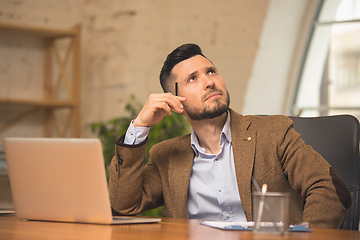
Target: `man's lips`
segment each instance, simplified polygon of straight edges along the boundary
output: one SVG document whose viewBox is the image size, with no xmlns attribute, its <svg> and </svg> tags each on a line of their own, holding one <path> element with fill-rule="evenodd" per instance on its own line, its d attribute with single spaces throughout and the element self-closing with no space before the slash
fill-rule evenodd
<svg viewBox="0 0 360 240">
<path fill-rule="evenodd" d="M 206 101 L 214 97 L 222 95 L 222 93 L 220 92 L 215 91 L 217 92 L 213 92 L 208 95 L 205 99 L 205 101 Z"/>
</svg>

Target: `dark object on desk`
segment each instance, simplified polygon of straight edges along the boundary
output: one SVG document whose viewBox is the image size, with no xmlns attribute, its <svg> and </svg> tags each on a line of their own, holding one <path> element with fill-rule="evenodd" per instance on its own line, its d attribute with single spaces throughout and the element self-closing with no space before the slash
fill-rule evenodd
<svg viewBox="0 0 360 240">
<path fill-rule="evenodd" d="M 290 117 L 294 123 L 294 128 L 301 136 L 305 143 L 311 146 L 325 158 L 340 175 L 349 189 L 352 200 L 352 204 L 341 224 L 340 229 L 359 230 L 360 198 L 360 189 L 359 148 L 359 137 L 360 133 L 359 126 L 359 121 L 354 117 L 350 115 L 338 115 L 336 116 L 316 117 L 312 118 Z"/>
</svg>

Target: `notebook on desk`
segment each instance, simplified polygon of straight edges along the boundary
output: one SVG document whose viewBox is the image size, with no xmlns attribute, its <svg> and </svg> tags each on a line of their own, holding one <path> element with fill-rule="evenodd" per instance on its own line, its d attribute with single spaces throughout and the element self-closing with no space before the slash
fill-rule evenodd
<svg viewBox="0 0 360 240">
<path fill-rule="evenodd" d="M 5 138 L 4 143 L 10 181 L 16 216 L 21 219 L 49 221 L 71 222 L 105 224 L 118 224 L 141 223 L 159 222 L 161 218 L 133 217 L 112 217 L 110 202 L 106 179 L 101 142 L 97 139 L 66 139 L 44 138 Z"/>
</svg>

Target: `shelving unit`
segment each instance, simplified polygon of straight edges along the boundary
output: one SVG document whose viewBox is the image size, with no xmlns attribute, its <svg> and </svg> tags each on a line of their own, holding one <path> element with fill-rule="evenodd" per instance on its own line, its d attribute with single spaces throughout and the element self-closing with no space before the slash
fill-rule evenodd
<svg viewBox="0 0 360 240">
<path fill-rule="evenodd" d="M 0 96 L 0 106 L 24 106 L 28 109 L 4 124 L 0 128 L 0 133 L 11 127 L 31 114 L 40 111 L 44 111 L 44 137 L 65 137 L 67 132 L 71 130 L 71 137 L 80 137 L 80 98 L 79 94 L 80 90 L 80 26 L 76 26 L 70 29 L 65 30 L 57 29 L 40 28 L 14 25 L 0 24 L 0 34 L 7 34 L 17 36 L 28 36 L 38 38 L 44 41 L 44 55 L 45 59 L 44 72 L 44 82 L 43 86 L 44 96 L 42 100 L 29 100 L 2 98 Z M 65 123 L 61 124 L 56 116 L 55 110 L 65 108 L 70 110 Z M 65 54 L 62 58 L 60 51 L 55 42 L 65 38 L 70 39 L 70 43 L 65 51 Z M 62 83 L 65 87 L 68 98 L 64 99 L 58 99 L 57 94 Z M 67 67 L 71 60 L 72 69 L 69 73 Z M 57 74 L 55 75 L 55 69 Z"/>
</svg>

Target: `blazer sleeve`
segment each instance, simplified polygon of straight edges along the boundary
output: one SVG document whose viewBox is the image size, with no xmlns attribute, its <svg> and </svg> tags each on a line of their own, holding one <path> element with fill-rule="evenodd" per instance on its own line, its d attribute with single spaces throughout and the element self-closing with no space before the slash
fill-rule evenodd
<svg viewBox="0 0 360 240">
<path fill-rule="evenodd" d="M 345 184 L 339 175 L 320 154 L 313 150 L 311 146 L 305 144 L 300 135 L 294 130 L 292 121 L 284 116 L 284 133 L 282 138 L 279 142 L 278 151 L 279 156 L 285 175 L 288 179 L 290 185 L 296 192 L 300 193 L 304 201 L 303 222 L 309 222 L 311 227 L 338 228 L 345 214 L 351 203 L 351 196 Z"/>
<path fill-rule="evenodd" d="M 163 201 L 160 175 L 155 165 L 151 164 L 151 160 L 145 166 L 143 162 L 146 150 L 146 141 L 137 145 L 127 145 L 123 144 L 124 135 L 117 140 L 115 148 L 115 155 L 111 162 L 111 166 L 109 184 L 110 199 L 113 212 L 114 215 L 135 215 L 144 211 L 164 205 Z"/>
</svg>

